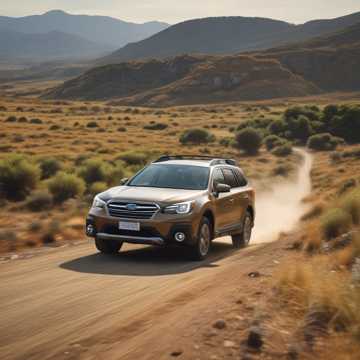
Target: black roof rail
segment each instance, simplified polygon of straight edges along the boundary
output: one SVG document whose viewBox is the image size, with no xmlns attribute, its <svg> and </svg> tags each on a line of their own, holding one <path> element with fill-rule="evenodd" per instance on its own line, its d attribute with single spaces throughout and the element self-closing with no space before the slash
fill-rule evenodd
<svg viewBox="0 0 360 360">
<path fill-rule="evenodd" d="M 153 162 L 156 163 L 172 160 L 180 160 L 184 159 L 193 160 L 209 160 L 210 162 L 210 166 L 218 165 L 221 164 L 225 164 L 229 165 L 236 166 L 236 161 L 232 159 L 223 158 L 211 156 L 201 155 L 163 155 Z"/>
</svg>

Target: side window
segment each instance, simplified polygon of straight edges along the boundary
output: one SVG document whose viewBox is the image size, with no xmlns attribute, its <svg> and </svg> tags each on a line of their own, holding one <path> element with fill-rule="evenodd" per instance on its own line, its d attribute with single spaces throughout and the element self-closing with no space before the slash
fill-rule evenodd
<svg viewBox="0 0 360 360">
<path fill-rule="evenodd" d="M 215 169 L 213 175 L 213 185 L 215 188 L 216 184 L 222 183 L 223 184 L 225 183 L 224 176 L 221 170 L 219 169 Z"/>
<path fill-rule="evenodd" d="M 231 188 L 235 188 L 239 186 L 237 182 L 237 180 L 232 170 L 227 168 L 222 168 L 225 180 L 225 184 L 229 185 Z"/>
<path fill-rule="evenodd" d="M 235 170 L 238 181 L 240 187 L 246 186 L 248 183 L 248 182 L 244 175 L 240 170 L 237 169 Z"/>
</svg>

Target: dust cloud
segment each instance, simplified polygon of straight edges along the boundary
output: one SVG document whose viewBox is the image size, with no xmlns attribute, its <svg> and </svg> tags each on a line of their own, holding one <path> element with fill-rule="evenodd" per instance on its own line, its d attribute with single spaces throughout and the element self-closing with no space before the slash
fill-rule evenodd
<svg viewBox="0 0 360 360">
<path fill-rule="evenodd" d="M 256 218 L 255 225 L 252 236 L 252 243 L 257 243 L 268 242 L 276 240 L 279 234 L 291 230 L 296 225 L 299 219 L 309 207 L 301 201 L 311 192 L 311 186 L 310 173 L 312 165 L 312 155 L 301 149 L 295 149 L 303 158 L 301 166 L 300 166 L 295 180 L 277 183 L 268 191 L 257 194 L 256 203 Z"/>
</svg>

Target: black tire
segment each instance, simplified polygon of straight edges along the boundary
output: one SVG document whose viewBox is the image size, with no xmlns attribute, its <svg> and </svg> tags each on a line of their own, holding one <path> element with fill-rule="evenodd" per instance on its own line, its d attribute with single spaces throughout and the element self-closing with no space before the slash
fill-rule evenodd
<svg viewBox="0 0 360 360">
<path fill-rule="evenodd" d="M 96 247 L 101 253 L 108 254 L 114 254 L 118 253 L 123 243 L 118 241 L 110 240 L 104 240 L 96 237 L 95 239 L 95 243 Z"/>
<path fill-rule="evenodd" d="M 242 232 L 238 234 L 232 234 L 232 240 L 233 246 L 236 250 L 237 249 L 245 247 L 249 244 L 251 237 L 252 226 L 253 220 L 251 214 L 247 211 L 243 220 Z"/>
<path fill-rule="evenodd" d="M 190 248 L 190 255 L 192 260 L 199 261 L 204 260 L 207 256 L 210 250 L 212 237 L 212 229 L 210 221 L 205 217 L 203 217 L 200 223 L 197 237 L 195 245 Z"/>
</svg>

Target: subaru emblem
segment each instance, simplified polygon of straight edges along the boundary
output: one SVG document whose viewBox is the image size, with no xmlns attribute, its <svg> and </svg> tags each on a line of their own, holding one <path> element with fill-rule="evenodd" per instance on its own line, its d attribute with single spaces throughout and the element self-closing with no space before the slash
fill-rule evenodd
<svg viewBox="0 0 360 360">
<path fill-rule="evenodd" d="M 126 208 L 128 209 L 126 210 L 133 211 L 137 209 L 137 205 L 135 204 L 127 204 Z"/>
</svg>

